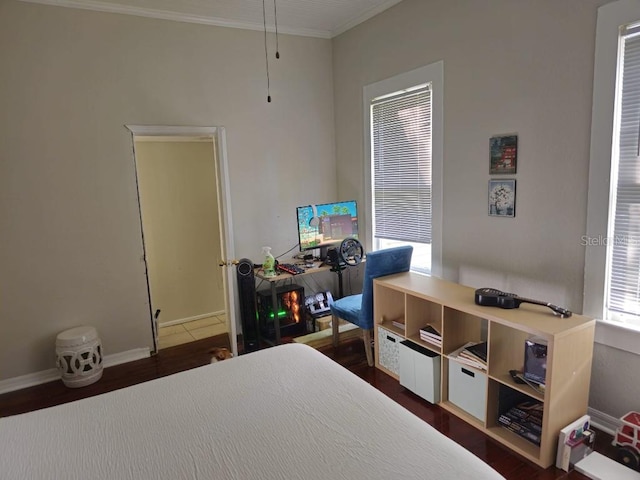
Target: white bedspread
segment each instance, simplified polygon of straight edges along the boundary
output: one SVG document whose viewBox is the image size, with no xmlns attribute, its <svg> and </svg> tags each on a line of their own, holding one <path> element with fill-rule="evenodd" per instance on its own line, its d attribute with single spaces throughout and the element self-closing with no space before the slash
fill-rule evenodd
<svg viewBox="0 0 640 480">
<path fill-rule="evenodd" d="M 114 480 L 169 479 L 261 479 L 344 480 L 364 479 L 494 479 L 503 478 L 486 464 L 350 372 L 310 347 L 300 344 L 286 344 L 79 401 L 25 414 L 0 419 L 0 478 L 14 480 L 57 479 L 110 479 Z"/>
</svg>

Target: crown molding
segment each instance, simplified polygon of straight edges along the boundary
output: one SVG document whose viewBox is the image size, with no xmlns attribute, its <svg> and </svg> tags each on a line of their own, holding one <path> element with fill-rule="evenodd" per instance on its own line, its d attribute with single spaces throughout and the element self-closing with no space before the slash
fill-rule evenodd
<svg viewBox="0 0 640 480">
<path fill-rule="evenodd" d="M 384 11 L 397 4 L 403 0 L 388 0 L 380 5 L 364 13 L 358 17 L 348 22 L 337 28 L 332 31 L 329 38 L 335 37 L 360 24 Z"/>
<path fill-rule="evenodd" d="M 103 12 L 130 15 L 150 18 L 208 25 L 259 31 L 264 31 L 264 23 L 256 23 L 235 21 L 219 18 L 190 14 L 186 14 L 156 9 L 135 7 L 92 0 L 18 0 L 23 2 Z M 277 33 L 327 39 L 332 39 L 332 32 L 328 31 L 311 29 L 279 27 Z M 274 28 L 268 26 L 266 31 L 275 32 Z M 388 3 L 396 3 L 401 0 L 392 0 Z M 376 12 L 372 16 L 380 12 Z"/>
</svg>

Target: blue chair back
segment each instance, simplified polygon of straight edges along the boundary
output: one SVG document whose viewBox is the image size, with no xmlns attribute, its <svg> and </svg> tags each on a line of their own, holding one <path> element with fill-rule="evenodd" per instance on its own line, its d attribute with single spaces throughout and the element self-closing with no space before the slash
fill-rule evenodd
<svg viewBox="0 0 640 480">
<path fill-rule="evenodd" d="M 409 271 L 413 249 L 410 245 L 403 246 L 394 247 L 373 252 L 367 253 L 366 258 L 363 283 L 362 301 L 360 317 L 367 326 L 362 328 L 373 329 L 373 279 L 387 275 Z"/>
</svg>

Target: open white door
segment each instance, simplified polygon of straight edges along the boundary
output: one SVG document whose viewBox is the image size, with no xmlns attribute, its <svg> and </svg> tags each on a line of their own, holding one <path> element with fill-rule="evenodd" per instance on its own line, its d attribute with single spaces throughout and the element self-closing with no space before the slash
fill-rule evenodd
<svg viewBox="0 0 640 480">
<path fill-rule="evenodd" d="M 217 163 L 218 193 L 220 209 L 220 217 L 222 226 L 221 230 L 223 250 L 223 258 L 220 266 L 225 269 L 225 277 L 227 325 L 234 357 L 238 355 L 237 344 L 237 337 L 235 315 L 236 308 L 235 277 L 235 257 L 231 208 L 230 187 L 226 147 L 226 136 L 224 127 L 217 127 L 216 134 Z"/>
<path fill-rule="evenodd" d="M 215 150 L 215 169 L 216 173 L 215 186 L 218 203 L 218 211 L 220 222 L 220 234 L 221 256 L 217 264 L 224 270 L 222 274 L 223 278 L 225 298 L 226 328 L 234 355 L 237 355 L 237 343 L 235 313 L 236 309 L 234 272 L 235 274 L 234 257 L 233 226 L 231 215 L 230 195 L 225 132 L 224 127 L 196 127 L 148 126 L 126 125 L 132 134 L 134 146 L 136 138 L 145 137 L 198 137 L 202 139 L 210 139 Z M 154 351 L 158 351 L 158 329 L 157 318 L 152 311 L 151 314 L 152 328 L 154 340 Z M 150 289 L 148 288 L 151 310 L 156 307 L 153 307 Z M 149 279 L 147 274 L 147 283 L 149 286 Z M 143 246 L 144 244 L 144 230 L 143 232 Z"/>
</svg>

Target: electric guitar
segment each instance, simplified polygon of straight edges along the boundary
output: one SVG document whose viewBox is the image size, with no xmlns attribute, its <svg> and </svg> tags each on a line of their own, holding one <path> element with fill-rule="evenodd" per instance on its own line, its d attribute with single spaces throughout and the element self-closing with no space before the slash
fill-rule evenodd
<svg viewBox="0 0 640 480">
<path fill-rule="evenodd" d="M 564 308 L 546 302 L 520 297 L 516 294 L 503 292 L 499 290 L 491 288 L 480 288 L 475 291 L 475 302 L 477 305 L 490 306 L 495 306 L 506 309 L 511 309 L 518 308 L 523 303 L 528 303 L 538 305 L 545 306 L 551 309 L 555 315 L 558 315 L 562 318 L 567 318 L 571 316 L 572 312 Z"/>
</svg>

